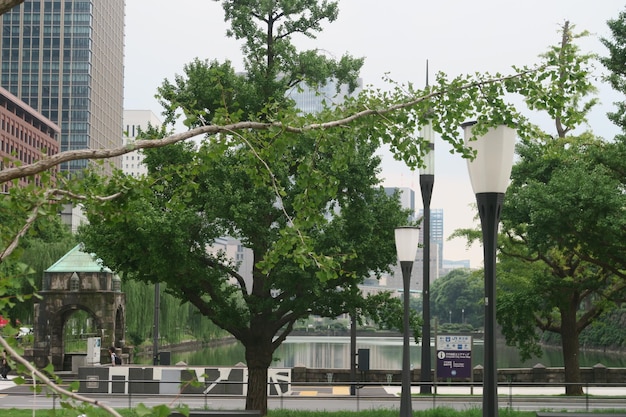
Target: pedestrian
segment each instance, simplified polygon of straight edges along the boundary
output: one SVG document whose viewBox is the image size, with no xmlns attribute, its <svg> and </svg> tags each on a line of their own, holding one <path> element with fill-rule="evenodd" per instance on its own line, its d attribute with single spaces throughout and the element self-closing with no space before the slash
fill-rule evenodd
<svg viewBox="0 0 626 417">
<path fill-rule="evenodd" d="M 121 365 L 122 363 L 121 358 L 118 356 L 117 356 L 115 347 L 111 346 L 109 349 L 110 356 L 111 360 L 111 366 Z"/>
<path fill-rule="evenodd" d="M 0 377 L 5 380 L 9 379 L 8 378 L 7 376 L 11 369 L 11 368 L 8 362 L 8 353 L 5 348 L 3 353 L 2 358 L 0 361 Z"/>
<path fill-rule="evenodd" d="M 111 346 L 109 349 L 109 351 L 111 362 L 111 366 L 115 366 L 116 364 L 116 358 L 117 356 L 115 352 L 115 347 Z"/>
</svg>

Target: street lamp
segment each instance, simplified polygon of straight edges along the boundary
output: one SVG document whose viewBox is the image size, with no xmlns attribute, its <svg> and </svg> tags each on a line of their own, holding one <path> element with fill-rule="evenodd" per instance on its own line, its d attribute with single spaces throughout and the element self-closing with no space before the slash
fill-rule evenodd
<svg viewBox="0 0 626 417">
<path fill-rule="evenodd" d="M 424 208 L 423 217 L 423 286 L 422 290 L 423 310 L 423 318 L 421 352 L 420 394 L 430 394 L 432 378 L 431 373 L 430 330 L 430 251 L 431 247 L 430 238 L 430 206 L 434 182 L 434 135 L 431 121 L 428 124 L 424 126 L 422 131 L 424 140 L 428 142 L 428 151 L 425 155 L 423 161 L 424 165 L 420 170 L 420 186 Z"/>
<path fill-rule="evenodd" d="M 504 196 L 509 180 L 512 167 L 516 133 L 514 129 L 502 125 L 495 128 L 490 128 L 485 134 L 470 141 L 474 136 L 472 131 L 476 121 L 462 124 L 465 136 L 465 144 L 478 152 L 473 160 L 467 160 L 470 178 L 477 202 L 481 223 L 483 237 L 484 259 L 484 272 L 485 312 L 483 398 L 483 417 L 498 417 L 498 412 L 495 323 L 496 319 L 496 249 L 498 225 Z"/>
<path fill-rule="evenodd" d="M 415 227 L 410 227 L 400 227 L 395 229 L 395 241 L 397 252 L 397 256 L 401 267 L 403 282 L 403 298 L 404 308 L 403 331 L 403 350 L 402 373 L 401 401 L 400 406 L 400 417 L 412 417 L 410 362 L 409 333 L 410 329 L 409 322 L 410 284 L 411 271 L 416 257 L 417 248 L 419 241 L 419 229 Z"/>
</svg>

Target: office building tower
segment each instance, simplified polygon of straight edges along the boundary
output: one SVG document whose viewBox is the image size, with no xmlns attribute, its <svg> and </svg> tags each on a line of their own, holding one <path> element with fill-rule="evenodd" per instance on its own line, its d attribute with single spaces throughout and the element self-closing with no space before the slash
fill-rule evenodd
<svg viewBox="0 0 626 417">
<path fill-rule="evenodd" d="M 436 249 L 438 253 L 438 268 L 440 271 L 443 267 L 443 255 L 444 233 L 444 216 L 443 209 L 430 209 L 430 238 L 432 246 L 431 251 Z M 423 230 L 420 230 L 420 242 L 422 245 L 424 241 Z M 421 218 L 424 212 L 422 208 L 419 211 L 419 217 Z"/>
<path fill-rule="evenodd" d="M 443 209 L 431 209 L 430 235 L 431 239 L 431 247 L 429 263 L 430 275 L 430 282 L 436 280 L 440 275 L 443 263 Z M 424 266 L 424 257 L 423 244 L 424 242 L 423 229 L 420 225 L 420 234 L 419 247 L 416 253 L 416 257 L 412 273 L 412 282 L 417 284 L 416 291 L 421 292 L 423 288 Z M 415 213 L 415 192 L 412 189 L 404 187 L 392 188 L 384 188 L 389 196 L 396 190 L 400 191 L 400 200 L 402 207 L 410 209 L 411 213 Z M 397 289 L 402 288 L 402 275 L 398 264 L 393 266 L 393 274 L 387 278 L 386 286 L 391 289 Z M 423 209 L 420 208 L 417 220 L 423 216 Z M 415 214 L 410 219 L 411 221 L 415 220 Z"/>
<path fill-rule="evenodd" d="M 136 139 L 139 133 L 147 130 L 149 126 L 157 128 L 161 126 L 162 122 L 158 118 L 151 110 L 124 110 L 124 132 L 123 143 L 125 144 Z M 122 164 L 122 169 L 125 174 L 137 177 L 147 174 L 147 168 L 143 163 L 144 154 L 142 150 L 137 150 L 123 155 Z"/>
<path fill-rule="evenodd" d="M 83 149 L 102 149 L 120 146 L 123 117 L 123 104 L 124 0 L 26 0 L 21 5 L 2 15 L 0 35 L 0 47 L 2 51 L 2 69 L 0 75 L 0 85 L 61 128 L 60 151 Z M 76 171 L 87 167 L 88 160 L 66 162 L 59 167 L 63 171 Z M 111 161 L 116 167 L 120 167 L 120 157 Z M 112 170 L 108 163 L 103 166 L 105 174 Z"/>
<path fill-rule="evenodd" d="M 329 80 L 326 85 L 314 89 L 306 85 L 300 85 L 291 89 L 286 95 L 295 101 L 296 107 L 304 113 L 316 114 L 322 111 L 325 105 L 330 108 L 335 107 L 343 103 L 346 97 L 351 96 L 356 96 L 362 89 L 362 79 L 358 78 L 358 87 L 350 94 L 346 85 L 341 85 L 338 93 L 337 89 L 337 83 L 333 80 Z"/>
<path fill-rule="evenodd" d="M 415 205 L 415 191 L 410 188 L 406 187 L 385 187 L 384 189 L 386 194 L 389 196 L 393 195 L 397 191 L 399 192 L 401 208 L 410 210 L 409 217 L 406 222 L 411 222 L 415 221 L 415 212 L 416 214 Z"/>
<path fill-rule="evenodd" d="M 408 209 L 409 213 L 407 220 L 407 224 L 415 220 L 415 191 L 408 187 L 384 187 L 385 193 L 390 196 L 397 192 L 399 193 L 399 198 L 400 204 L 403 209 Z M 391 266 L 392 272 L 391 274 L 385 276 L 383 280 L 381 280 L 381 285 L 389 289 L 401 290 L 403 287 L 402 274 L 399 267 L 399 263 L 396 263 Z M 421 273 L 417 268 L 416 263 L 414 263 L 414 265 L 411 276 L 411 281 L 414 282 L 421 277 Z M 416 256 L 416 262 L 421 255 L 421 251 L 417 251 Z"/>
</svg>

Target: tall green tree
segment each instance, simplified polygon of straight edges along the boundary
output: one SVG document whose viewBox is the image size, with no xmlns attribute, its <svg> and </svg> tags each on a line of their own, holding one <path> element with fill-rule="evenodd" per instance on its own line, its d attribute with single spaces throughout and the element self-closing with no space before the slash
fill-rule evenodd
<svg viewBox="0 0 626 417">
<path fill-rule="evenodd" d="M 603 147 L 598 140 L 588 136 L 583 138 L 556 138 L 545 144 L 526 144 L 520 147 L 521 163 L 514 168 L 512 187 L 508 193 L 503 214 L 503 225 L 507 238 L 503 240 L 501 270 L 502 283 L 498 311 L 504 334 L 509 342 L 520 346 L 524 354 L 536 351 L 536 343 L 539 339 L 536 329 L 559 334 L 561 339 L 568 394 L 577 395 L 582 393 L 579 363 L 579 337 L 582 331 L 626 296 L 626 276 L 606 259 L 597 255 L 605 250 L 594 245 L 614 245 L 612 239 L 620 225 L 607 223 L 620 216 L 626 201 L 621 191 L 624 186 L 586 150 L 590 147 Z M 612 233 L 597 241 L 584 231 L 594 229 L 612 229 Z"/>
<path fill-rule="evenodd" d="M 502 229 L 499 272 L 498 318 L 507 341 L 520 347 L 523 357 L 538 352 L 539 331 L 560 334 L 565 368 L 566 394 L 582 395 L 579 359 L 579 337 L 581 332 L 626 296 L 626 283 L 621 264 L 613 263 L 602 254 L 622 246 L 624 230 L 623 208 L 626 204 L 626 198 L 622 192 L 624 184 L 600 158 L 614 147 L 588 132 L 576 135 L 572 134 L 586 119 L 588 112 L 596 102 L 591 75 L 592 56 L 581 54 L 575 44 L 576 36 L 567 22 L 563 28 L 562 43 L 545 55 L 562 68 L 573 66 L 583 69 L 578 78 L 563 76 L 549 80 L 543 87 L 526 92 L 527 103 L 532 109 L 546 110 L 554 122 L 556 134 L 552 135 L 537 130 L 534 136 L 523 138 L 516 150 L 520 161 L 514 166 L 502 214 Z M 563 98 L 558 106 L 553 103 L 555 96 Z"/>
<path fill-rule="evenodd" d="M 266 410 L 267 397 L 267 370 L 272 363 L 273 353 L 291 331 L 296 321 L 312 314 L 331 318 L 349 311 L 357 302 L 356 285 L 371 271 L 382 271 L 394 262 L 393 229 L 406 221 L 407 213 L 401 210 L 398 200 L 387 196 L 381 187 L 375 188 L 378 159 L 373 157 L 377 146 L 363 144 L 354 153 L 343 170 L 337 171 L 332 167 L 335 160 L 332 148 L 320 153 L 309 140 L 300 140 L 287 150 L 283 165 L 273 164 L 274 178 L 282 184 L 291 183 L 289 188 L 283 187 L 280 200 L 266 184 L 259 184 L 255 174 L 261 167 L 258 160 L 244 148 L 224 148 L 219 144 L 205 144 L 197 151 L 179 146 L 172 159 L 178 160 L 179 152 L 187 153 L 192 162 L 182 166 L 165 164 L 149 168 L 158 175 L 150 179 L 151 187 L 140 194 L 115 200 L 106 210 L 89 211 L 90 225 L 81 230 L 81 236 L 88 250 L 96 252 L 111 268 L 129 273 L 142 281 L 167 283 L 167 291 L 184 300 L 188 300 L 215 323 L 235 336 L 245 347 L 249 378 L 247 408 Z M 271 248 L 280 243 L 280 236 L 290 225 L 293 209 L 306 194 L 294 161 L 316 164 L 319 170 L 337 178 L 340 185 L 335 197 L 316 208 L 323 214 L 307 227 L 307 238 L 317 252 L 336 259 L 340 271 L 335 277 L 317 278 L 318 270 L 315 266 L 298 263 L 296 259 L 286 256 L 272 260 L 271 268 L 264 263 Z M 222 236 L 236 237 L 254 253 L 250 281 L 239 270 L 235 261 L 221 252 L 207 251 Z M 164 161 L 172 154 L 165 149 L 155 160 Z M 123 210 L 126 214 L 121 219 L 115 215 Z M 119 245 L 109 245 L 110 241 L 123 242 Z"/>
</svg>

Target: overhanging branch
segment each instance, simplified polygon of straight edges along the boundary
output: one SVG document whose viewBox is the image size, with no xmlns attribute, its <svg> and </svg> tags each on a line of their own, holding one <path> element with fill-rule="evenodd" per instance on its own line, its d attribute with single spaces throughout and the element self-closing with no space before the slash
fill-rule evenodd
<svg viewBox="0 0 626 417">
<path fill-rule="evenodd" d="M 446 94 L 446 90 L 437 91 L 386 107 L 378 109 L 366 109 L 340 119 L 322 123 L 314 123 L 300 127 L 284 124 L 280 122 L 260 122 L 246 121 L 224 125 L 211 125 L 198 127 L 185 132 L 172 135 L 166 138 L 149 140 L 138 140 L 116 148 L 108 149 L 85 149 L 65 151 L 42 159 L 32 164 L 8 168 L 0 171 L 0 183 L 37 174 L 63 163 L 75 160 L 89 159 L 87 160 L 107 159 L 123 155 L 140 149 L 157 148 L 173 144 L 202 135 L 214 135 L 220 133 L 230 133 L 242 130 L 267 130 L 273 128 L 281 129 L 286 132 L 299 134 L 310 131 L 330 129 L 347 125 L 359 119 L 371 116 L 380 116 L 412 107 L 420 103 Z M 540 70 L 536 69 L 522 72 L 513 75 L 472 82 L 459 87 L 458 90 L 467 90 L 482 85 L 498 83 L 525 75 Z"/>
</svg>

